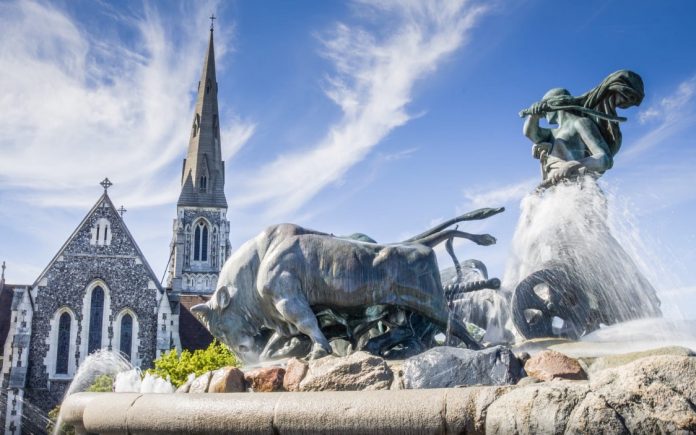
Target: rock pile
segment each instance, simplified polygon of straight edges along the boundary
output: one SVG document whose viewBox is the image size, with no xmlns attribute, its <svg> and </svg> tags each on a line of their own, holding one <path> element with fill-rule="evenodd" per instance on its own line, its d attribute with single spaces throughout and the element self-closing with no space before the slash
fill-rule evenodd
<svg viewBox="0 0 696 435">
<path fill-rule="evenodd" d="M 668 355 L 641 358 L 627 364 L 599 372 L 588 381 L 573 381 L 560 379 L 514 388 L 491 403 L 486 412 L 485 433 L 516 433 L 521 426 L 530 433 L 615 433 L 619 434 L 638 433 L 659 433 L 696 432 L 696 357 Z"/>
<path fill-rule="evenodd" d="M 228 367 L 203 374 L 184 385 L 176 392 L 191 392 L 343 391 L 430 388 L 466 386 L 466 401 L 446 411 L 461 413 L 456 416 L 468 433 L 518 433 L 522 428 L 529 433 L 655 433 L 696 432 L 696 358 L 688 349 L 668 348 L 641 353 L 577 360 L 553 351 L 544 351 L 526 359 L 523 371 L 521 361 L 506 347 L 495 347 L 480 351 L 439 347 L 395 364 L 363 352 L 356 352 L 347 357 L 330 356 L 309 362 L 297 359 L 288 360 L 286 367 L 267 367 L 250 370 L 245 373 L 236 368 Z"/>
</svg>

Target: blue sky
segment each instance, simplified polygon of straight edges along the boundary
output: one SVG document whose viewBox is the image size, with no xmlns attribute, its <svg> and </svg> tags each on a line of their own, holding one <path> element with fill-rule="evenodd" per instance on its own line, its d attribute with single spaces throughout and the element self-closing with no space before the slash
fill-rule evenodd
<svg viewBox="0 0 696 435">
<path fill-rule="evenodd" d="M 481 206 L 507 206 L 507 212 L 488 221 L 463 225 L 464 231 L 493 233 L 500 242 L 494 247 L 476 247 L 461 241 L 455 247 L 460 258 L 476 257 L 486 262 L 492 275 L 502 275 L 521 200 L 539 178 L 538 162 L 533 159 L 517 112 L 539 99 L 549 88 L 561 86 L 578 95 L 598 84 L 607 74 L 624 67 L 642 74 L 647 95 L 641 107 L 625 110 L 624 145 L 602 183 L 612 198 L 612 209 L 629 230 L 617 237 L 642 242 L 639 254 L 652 267 L 662 289 L 696 286 L 690 267 L 696 263 L 696 191 L 693 172 L 696 162 L 696 55 L 694 51 L 696 3 L 684 0 L 659 3 L 631 1 L 511 1 L 489 2 L 447 1 L 148 2 L 0 2 L 0 181 L 0 259 L 7 261 L 7 280 L 18 283 L 32 283 L 102 192 L 98 184 L 106 175 L 115 183 L 109 192 L 115 204 L 127 207 L 126 222 L 156 273 L 161 274 L 166 264 L 182 160 L 186 151 L 195 90 L 208 37 L 208 15 L 216 12 L 216 50 L 232 244 L 236 247 L 270 223 L 291 222 L 338 234 L 363 232 L 384 243 L 405 239 L 444 219 Z"/>
</svg>

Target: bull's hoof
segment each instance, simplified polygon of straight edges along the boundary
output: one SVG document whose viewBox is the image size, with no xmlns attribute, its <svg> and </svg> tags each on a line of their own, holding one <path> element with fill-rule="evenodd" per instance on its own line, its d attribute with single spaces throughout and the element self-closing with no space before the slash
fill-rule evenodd
<svg viewBox="0 0 696 435">
<path fill-rule="evenodd" d="M 321 344 L 315 343 L 312 348 L 311 352 L 308 354 L 307 359 L 310 360 L 314 360 L 325 357 L 326 356 L 330 354 L 331 352 L 330 348 L 328 349 L 324 348 Z"/>
</svg>

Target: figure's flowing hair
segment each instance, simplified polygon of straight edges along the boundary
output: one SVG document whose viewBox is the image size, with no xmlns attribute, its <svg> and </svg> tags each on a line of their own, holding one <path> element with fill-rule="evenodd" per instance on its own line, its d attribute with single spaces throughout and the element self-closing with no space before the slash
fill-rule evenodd
<svg viewBox="0 0 696 435">
<path fill-rule="evenodd" d="M 615 117 L 617 104 L 611 96 L 620 95 L 624 101 L 617 107 L 624 108 L 640 105 L 644 97 L 644 87 L 642 79 L 637 73 L 627 70 L 619 70 L 606 77 L 599 85 L 582 95 L 572 99 L 571 104 L 577 105 Z M 593 117 L 600 129 L 601 134 L 608 145 L 612 155 L 616 155 L 621 147 L 622 135 L 618 123 L 596 117 Z"/>
</svg>

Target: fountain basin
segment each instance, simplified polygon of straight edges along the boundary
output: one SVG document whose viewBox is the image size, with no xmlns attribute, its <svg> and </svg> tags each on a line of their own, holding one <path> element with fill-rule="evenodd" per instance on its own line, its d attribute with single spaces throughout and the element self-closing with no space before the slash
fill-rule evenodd
<svg viewBox="0 0 696 435">
<path fill-rule="evenodd" d="M 271 433 L 275 434 L 314 433 L 365 434 L 452 433 L 596 433 L 655 433 L 696 432 L 696 356 L 667 354 L 644 357 L 620 366 L 591 373 L 589 380 L 554 379 L 546 382 L 536 382 L 531 377 L 513 386 L 478 386 L 459 388 L 408 390 L 192 394 L 90 393 L 74 393 L 63 402 L 63 421 L 75 427 L 77 433 Z"/>
</svg>

